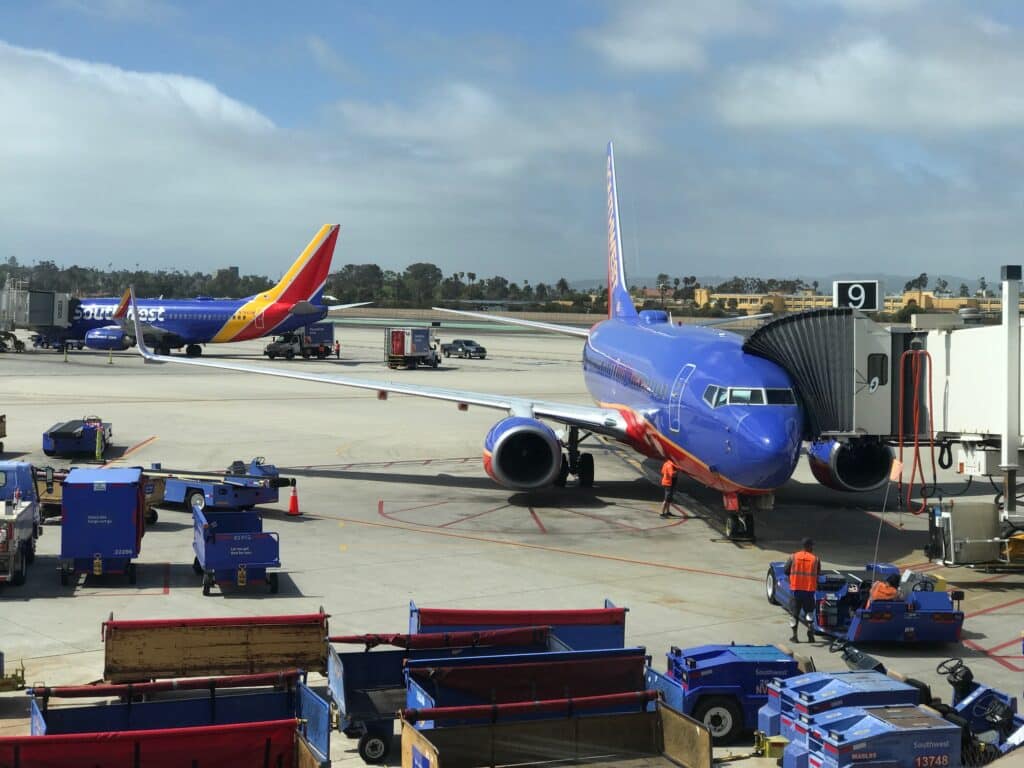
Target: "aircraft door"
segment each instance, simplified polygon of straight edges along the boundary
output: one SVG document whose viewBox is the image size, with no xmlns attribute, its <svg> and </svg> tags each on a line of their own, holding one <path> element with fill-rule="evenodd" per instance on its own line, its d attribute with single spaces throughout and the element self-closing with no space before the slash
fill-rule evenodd
<svg viewBox="0 0 1024 768">
<path fill-rule="evenodd" d="M 260 330 L 264 330 L 264 315 L 263 311 L 259 311 L 255 317 L 255 327 Z"/>
<path fill-rule="evenodd" d="M 682 367 L 673 384 L 669 400 L 670 421 L 669 425 L 670 431 L 678 433 L 681 426 L 682 396 L 688 381 L 697 367 L 693 364 L 688 364 Z"/>
</svg>

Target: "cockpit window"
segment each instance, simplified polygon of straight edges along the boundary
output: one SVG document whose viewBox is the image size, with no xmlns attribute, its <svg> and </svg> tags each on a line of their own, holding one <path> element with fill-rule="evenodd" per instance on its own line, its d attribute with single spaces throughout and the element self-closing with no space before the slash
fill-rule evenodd
<svg viewBox="0 0 1024 768">
<path fill-rule="evenodd" d="M 789 388 L 774 388 L 734 387 L 728 388 L 715 385 L 708 385 L 703 394 L 702 398 L 711 408 L 717 408 L 727 405 L 755 406 L 774 405 L 796 405 L 795 393 Z"/>
<path fill-rule="evenodd" d="M 770 388 L 765 390 L 766 394 L 766 403 L 769 405 L 796 405 L 795 396 L 793 390 L 788 388 Z"/>
<path fill-rule="evenodd" d="M 728 401 L 730 405 L 764 405 L 764 393 L 762 389 L 744 388 L 729 388 Z"/>
</svg>

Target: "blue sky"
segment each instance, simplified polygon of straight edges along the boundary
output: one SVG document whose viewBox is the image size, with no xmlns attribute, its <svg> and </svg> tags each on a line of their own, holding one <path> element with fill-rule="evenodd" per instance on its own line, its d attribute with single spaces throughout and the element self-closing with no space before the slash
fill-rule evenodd
<svg viewBox="0 0 1024 768">
<path fill-rule="evenodd" d="M 1024 116 L 1022 10 L 1020 3 L 905 0 L 717 0 L 610 2 L 183 3 L 172 0 L 41 0 L 0 6 L 0 255 L 83 263 L 207 269 L 237 263 L 246 272 L 280 274 L 321 223 L 338 221 L 344 227 L 334 265 L 375 261 L 394 270 L 416 261 L 519 280 L 599 277 L 603 272 L 603 153 L 606 140 L 616 141 L 626 267 L 635 274 L 723 274 L 942 273 L 995 276 L 999 264 L 1020 259 Z"/>
</svg>

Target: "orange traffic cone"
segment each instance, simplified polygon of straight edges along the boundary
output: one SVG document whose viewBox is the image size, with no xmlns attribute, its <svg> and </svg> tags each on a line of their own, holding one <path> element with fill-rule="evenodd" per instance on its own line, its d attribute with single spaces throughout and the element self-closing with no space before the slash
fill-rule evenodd
<svg viewBox="0 0 1024 768">
<path fill-rule="evenodd" d="M 291 487 L 291 492 L 288 511 L 288 516 L 298 516 L 301 514 L 299 508 L 297 492 L 297 487 L 294 483 Z"/>
</svg>

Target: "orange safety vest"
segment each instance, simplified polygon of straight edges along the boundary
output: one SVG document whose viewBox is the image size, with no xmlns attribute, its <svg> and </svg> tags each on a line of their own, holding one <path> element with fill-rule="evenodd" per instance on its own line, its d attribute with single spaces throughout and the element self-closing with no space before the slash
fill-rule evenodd
<svg viewBox="0 0 1024 768">
<path fill-rule="evenodd" d="M 676 469 L 671 460 L 666 460 L 663 465 L 661 471 L 661 485 L 664 487 L 668 487 L 673 484 L 676 472 Z"/>
<path fill-rule="evenodd" d="M 890 601 L 896 599 L 899 593 L 897 589 L 892 587 L 887 583 L 883 581 L 876 581 L 871 588 L 869 598 L 866 607 L 870 608 L 872 603 L 877 600 L 884 601 Z"/>
<path fill-rule="evenodd" d="M 815 591 L 818 583 L 818 573 L 820 569 L 818 559 L 813 553 L 802 550 L 795 553 L 792 557 L 792 565 L 789 577 L 790 586 L 793 591 Z"/>
</svg>

